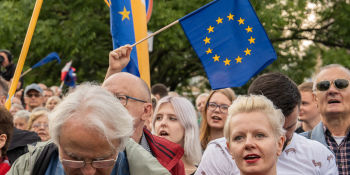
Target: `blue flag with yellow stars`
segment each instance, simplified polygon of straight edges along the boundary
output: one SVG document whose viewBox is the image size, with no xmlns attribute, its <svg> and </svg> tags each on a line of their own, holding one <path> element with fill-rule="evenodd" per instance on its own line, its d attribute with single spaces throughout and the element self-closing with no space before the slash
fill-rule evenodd
<svg viewBox="0 0 350 175">
<path fill-rule="evenodd" d="M 204 67 L 212 89 L 218 89 L 230 87 L 239 87 L 244 85 L 252 77 L 257 74 L 267 66 L 278 58 L 270 42 L 266 33 L 249 1 L 250 0 L 216 0 L 180 19 L 180 23 L 187 37 L 202 63 Z"/>
<path fill-rule="evenodd" d="M 115 49 L 127 44 L 133 44 L 147 36 L 147 26 L 146 7 L 145 0 L 104 0 L 110 8 L 110 17 L 111 31 L 113 42 L 113 48 Z M 143 42 L 135 46 L 136 47 L 132 49 L 130 62 L 128 63 L 127 67 L 122 70 L 128 72 L 140 77 L 148 83 L 150 82 L 149 67 L 148 42 Z"/>
</svg>

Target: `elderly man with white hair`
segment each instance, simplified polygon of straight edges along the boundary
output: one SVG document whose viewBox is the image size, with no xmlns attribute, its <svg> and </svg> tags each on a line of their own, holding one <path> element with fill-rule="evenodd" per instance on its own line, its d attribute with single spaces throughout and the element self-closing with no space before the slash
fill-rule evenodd
<svg viewBox="0 0 350 175">
<path fill-rule="evenodd" d="M 78 174 L 87 175 L 136 174 L 170 174 L 167 170 L 160 165 L 156 159 L 130 138 L 133 132 L 133 119 L 128 112 L 118 100 L 109 92 L 99 86 L 89 84 L 85 84 L 80 86 L 73 92 L 66 97 L 49 116 L 50 120 L 49 125 L 52 141 L 38 143 L 35 147 L 30 147 L 28 153 L 20 157 L 12 166 L 9 174 L 27 175 L 26 174 L 44 175 L 48 174 L 53 175 L 74 175 Z"/>
</svg>

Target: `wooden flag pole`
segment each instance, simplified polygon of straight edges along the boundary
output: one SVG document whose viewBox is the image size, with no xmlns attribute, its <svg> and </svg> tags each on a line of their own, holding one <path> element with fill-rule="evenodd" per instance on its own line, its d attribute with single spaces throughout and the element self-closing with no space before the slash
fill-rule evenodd
<svg viewBox="0 0 350 175">
<path fill-rule="evenodd" d="M 154 36 L 167 29 L 180 22 L 178 21 L 180 20 L 177 20 L 173 22 L 164 27 L 153 33 L 144 38 L 139 41 L 138 41 L 132 45 L 130 46 L 132 47 L 136 46 L 136 45 L 141 43 L 146 40 Z"/>
<path fill-rule="evenodd" d="M 20 75 L 20 79 L 21 78 L 32 70 L 32 68 L 30 68 L 24 72 Z"/>
<path fill-rule="evenodd" d="M 31 41 L 36 25 L 39 15 L 43 1 L 44 0 L 37 0 L 35 4 L 35 5 L 31 19 L 29 25 L 22 49 L 20 55 L 15 72 L 10 88 L 8 95 L 7 100 L 5 104 L 5 107 L 9 110 L 11 106 L 12 97 L 14 96 L 17 86 L 19 80 L 25 61 L 28 51 Z"/>
</svg>

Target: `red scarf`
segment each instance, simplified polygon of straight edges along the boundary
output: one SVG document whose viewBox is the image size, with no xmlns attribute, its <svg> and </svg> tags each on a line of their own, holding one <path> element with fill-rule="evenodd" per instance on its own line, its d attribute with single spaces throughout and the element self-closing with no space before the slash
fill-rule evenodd
<svg viewBox="0 0 350 175">
<path fill-rule="evenodd" d="M 4 175 L 10 170 L 10 166 L 11 167 L 7 157 L 1 157 L 0 160 L 0 175 Z"/>
</svg>

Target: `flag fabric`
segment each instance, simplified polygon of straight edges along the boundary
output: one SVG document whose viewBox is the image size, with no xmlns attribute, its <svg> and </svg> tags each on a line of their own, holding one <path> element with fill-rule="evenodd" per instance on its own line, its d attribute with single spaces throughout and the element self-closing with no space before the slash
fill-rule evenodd
<svg viewBox="0 0 350 175">
<path fill-rule="evenodd" d="M 110 0 L 110 16 L 111 32 L 113 40 L 113 48 L 115 49 L 126 44 L 133 44 L 147 36 L 147 28 L 146 9 L 146 5 L 144 0 Z M 150 85 L 149 60 L 148 50 L 148 46 L 147 42 L 143 42 L 135 46 L 131 53 L 131 58 L 129 63 L 126 68 L 123 69 L 123 71 L 128 72 L 140 77 L 144 80 Z"/>
<path fill-rule="evenodd" d="M 52 61 L 57 60 L 58 63 L 62 62 L 61 61 L 58 54 L 55 52 L 53 52 L 51 53 L 41 60 L 31 67 L 31 69 L 33 69 L 37 67 L 39 67 Z"/>
<path fill-rule="evenodd" d="M 179 20 L 182 27 L 187 37 L 203 65 L 209 80 L 212 89 L 218 89 L 230 87 L 238 87 L 243 85 L 252 77 L 257 74 L 267 66 L 278 58 L 270 42 L 266 33 L 249 1 L 250 0 L 215 0 Z"/>
<path fill-rule="evenodd" d="M 61 73 L 61 81 L 63 81 L 66 85 L 71 87 L 75 87 L 76 78 L 75 69 L 76 68 L 71 67 L 72 63 L 72 61 L 70 61 L 62 68 Z"/>
</svg>

